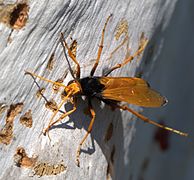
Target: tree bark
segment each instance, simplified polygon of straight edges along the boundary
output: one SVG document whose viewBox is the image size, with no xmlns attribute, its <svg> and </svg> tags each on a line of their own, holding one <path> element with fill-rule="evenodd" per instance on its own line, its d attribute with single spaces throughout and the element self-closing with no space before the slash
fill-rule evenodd
<svg viewBox="0 0 194 180">
<path fill-rule="evenodd" d="M 47 126 L 53 113 L 44 107 L 45 101 L 43 98 L 37 99 L 35 95 L 38 89 L 32 78 L 24 75 L 25 70 L 29 70 L 54 81 L 61 77 L 69 69 L 67 63 L 64 59 L 62 47 L 58 44 L 54 58 L 54 67 L 52 71 L 47 70 L 47 66 L 49 58 L 54 51 L 59 39 L 60 32 L 62 31 L 70 44 L 70 36 L 78 42 L 76 56 L 81 66 L 81 77 L 88 76 L 93 65 L 94 60 L 97 56 L 98 45 L 100 44 L 101 33 L 107 17 L 112 13 L 113 15 L 108 24 L 105 33 L 103 52 L 97 70 L 96 75 L 100 76 L 105 68 L 121 62 L 126 54 L 126 48 L 123 47 L 113 54 L 111 60 L 107 60 L 111 52 L 123 41 L 123 36 L 117 40 L 114 38 L 118 23 L 123 20 L 127 20 L 129 28 L 127 32 L 130 38 L 129 45 L 131 54 L 138 48 L 139 39 L 143 31 L 150 41 L 145 54 L 141 60 L 135 60 L 124 67 L 113 72 L 110 76 L 134 76 L 139 64 L 145 60 L 155 61 L 159 50 L 150 57 L 150 53 L 154 45 L 163 46 L 155 38 L 158 32 L 164 30 L 167 26 L 177 1 L 159 0 L 129 1 L 118 1 L 114 0 L 102 1 L 66 1 L 58 0 L 56 1 L 29 1 L 29 16 L 26 26 L 19 30 L 14 30 L 10 37 L 11 41 L 7 42 L 8 37 L 11 30 L 4 24 L 0 25 L 1 36 L 0 37 L 0 70 L 0 90 L 1 94 L 0 99 L 0 103 L 4 103 L 8 106 L 20 102 L 24 104 L 22 115 L 30 109 L 32 110 L 32 128 L 27 128 L 19 123 L 19 114 L 14 121 L 13 131 L 14 137 L 9 145 L 1 144 L 0 161 L 0 179 L 25 179 L 29 177 L 30 169 L 20 168 L 15 165 L 13 157 L 18 147 L 23 147 L 29 157 L 38 156 L 38 162 L 44 163 L 55 164 L 63 163 L 66 167 L 64 171 L 56 175 L 51 175 L 48 179 L 104 179 L 108 178 L 117 179 L 130 179 L 132 174 L 129 160 L 130 146 L 135 130 L 135 123 L 134 118 L 130 113 L 122 112 L 118 110 L 113 111 L 107 106 L 102 107 L 99 101 L 94 100 L 93 105 L 96 112 L 96 118 L 91 135 L 82 147 L 83 150 L 80 156 L 80 167 L 77 167 L 75 162 L 76 152 L 79 143 L 85 134 L 91 118 L 83 113 L 84 109 L 87 108 L 87 103 L 80 99 L 78 103 L 78 109 L 69 118 L 65 118 L 62 122 L 53 127 L 49 132 L 52 141 L 46 136 L 41 135 L 42 129 Z M 48 100 L 52 98 L 59 102 L 61 96 L 53 94 L 51 84 L 38 80 L 38 84 L 46 89 L 44 95 Z M 5 124 L 6 114 L 1 114 L 1 128 Z M 64 81 L 65 85 L 72 79 L 70 73 L 68 73 Z M 65 106 L 66 111 L 72 107 Z M 47 179 L 48 176 L 43 176 L 42 179 Z M 136 106 L 132 108 L 139 110 Z M 36 174 L 33 178 L 37 178 Z"/>
</svg>

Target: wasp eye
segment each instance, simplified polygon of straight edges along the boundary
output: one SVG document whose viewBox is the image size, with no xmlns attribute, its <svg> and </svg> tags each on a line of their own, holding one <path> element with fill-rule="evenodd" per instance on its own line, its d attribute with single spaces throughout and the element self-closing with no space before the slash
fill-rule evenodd
<svg viewBox="0 0 194 180">
<path fill-rule="evenodd" d="M 77 81 L 74 80 L 73 80 L 69 81 L 70 82 L 66 85 L 69 85 Z"/>
</svg>

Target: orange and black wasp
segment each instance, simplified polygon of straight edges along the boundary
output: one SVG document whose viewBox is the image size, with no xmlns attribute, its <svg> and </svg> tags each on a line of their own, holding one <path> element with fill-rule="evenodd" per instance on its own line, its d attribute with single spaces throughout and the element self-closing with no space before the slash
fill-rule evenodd
<svg viewBox="0 0 194 180">
<path fill-rule="evenodd" d="M 101 40 L 98 50 L 96 61 L 91 71 L 89 76 L 84 78 L 80 78 L 80 66 L 75 56 L 66 42 L 62 33 L 61 34 L 60 41 L 63 47 L 64 53 L 69 66 L 69 69 L 73 78 L 73 80 L 66 85 L 45 78 L 28 71 L 25 71 L 32 76 L 64 88 L 65 95 L 58 107 L 58 109 L 56 109 L 51 118 L 50 122 L 48 126 L 44 131 L 46 134 L 52 126 L 66 117 L 75 111 L 77 106 L 77 97 L 81 96 L 85 96 L 88 102 L 88 108 L 90 113 L 92 117 L 86 134 L 81 141 L 77 150 L 76 162 L 79 166 L 79 160 L 80 152 L 82 145 L 91 131 L 95 120 L 96 115 L 92 105 L 92 99 L 96 98 L 115 109 L 117 108 L 126 111 L 130 112 L 145 122 L 152 124 L 159 127 L 178 134 L 183 136 L 187 136 L 187 134 L 173 129 L 157 123 L 144 116 L 125 105 L 121 105 L 120 102 L 125 102 L 127 103 L 144 107 L 158 107 L 162 106 L 167 103 L 167 99 L 151 88 L 146 81 L 140 78 L 132 77 L 108 77 L 109 74 L 115 70 L 125 65 L 143 52 L 149 40 L 147 40 L 142 44 L 134 54 L 124 60 L 121 64 L 117 64 L 111 68 L 102 76 L 94 76 L 97 67 L 100 59 L 103 47 L 105 30 L 109 20 L 112 15 L 110 15 L 107 19 L 102 31 Z M 73 104 L 73 109 L 63 114 L 55 121 L 53 121 L 55 116 L 62 106 L 68 99 L 73 99 L 73 101 L 69 101 Z M 73 71 L 70 65 L 68 58 L 66 54 L 66 48 L 69 56 L 76 65 L 76 74 L 74 75 Z"/>
</svg>

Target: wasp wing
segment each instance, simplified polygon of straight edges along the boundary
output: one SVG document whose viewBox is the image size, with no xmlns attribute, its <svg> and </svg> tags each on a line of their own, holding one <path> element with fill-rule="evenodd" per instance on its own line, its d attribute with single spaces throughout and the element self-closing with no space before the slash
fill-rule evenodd
<svg viewBox="0 0 194 180">
<path fill-rule="evenodd" d="M 108 99 L 113 100 L 127 102 L 127 103 L 145 107 L 158 107 L 164 105 L 167 101 L 167 99 L 159 94 L 159 93 L 155 91 L 150 88 L 147 82 L 140 78 L 116 77 L 101 77 L 99 80 L 101 84 L 105 86 L 101 94 L 104 99 Z"/>
</svg>

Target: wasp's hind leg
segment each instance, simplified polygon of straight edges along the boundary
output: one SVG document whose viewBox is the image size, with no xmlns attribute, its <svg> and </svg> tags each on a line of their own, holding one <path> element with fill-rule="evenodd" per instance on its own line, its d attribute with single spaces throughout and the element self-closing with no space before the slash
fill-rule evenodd
<svg viewBox="0 0 194 180">
<path fill-rule="evenodd" d="M 109 70 L 107 71 L 109 72 L 105 73 L 105 76 L 107 76 L 113 71 L 117 69 L 122 67 L 133 60 L 134 58 L 138 56 L 143 52 L 146 47 L 148 43 L 148 38 L 147 40 L 144 36 L 144 34 L 143 32 L 140 38 L 140 43 L 138 49 L 134 54 L 130 56 L 125 59 L 124 60 L 122 63 L 119 63 L 114 66 Z"/>
<path fill-rule="evenodd" d="M 61 35 L 61 41 L 63 48 L 65 54 L 65 48 L 67 48 L 68 52 L 68 53 L 70 57 L 74 62 L 77 66 L 76 73 L 76 78 L 78 78 L 79 80 L 80 76 L 80 65 L 77 60 L 75 56 L 72 52 L 70 48 L 66 42 L 64 38 L 64 36 L 62 32 Z"/>
<path fill-rule="evenodd" d="M 115 107 L 123 110 L 131 112 L 133 114 L 145 122 L 149 123 L 150 124 L 154 125 L 160 128 L 164 129 L 168 131 L 170 131 L 174 133 L 178 134 L 182 136 L 188 136 L 188 134 L 174 129 L 163 125 L 155 122 L 146 117 L 139 113 L 126 106 L 115 105 Z"/>
<path fill-rule="evenodd" d="M 92 130 L 93 125 L 94 123 L 95 117 L 96 115 L 91 103 L 91 100 L 88 100 L 88 104 L 90 113 L 92 117 L 91 121 L 90 122 L 89 126 L 87 130 L 87 132 L 83 139 L 81 141 L 78 147 L 76 155 L 76 160 L 77 166 L 80 166 L 80 162 L 79 160 L 80 156 L 81 148 L 86 139 Z"/>
<path fill-rule="evenodd" d="M 104 27 L 102 31 L 101 40 L 98 50 L 98 52 L 97 56 L 96 61 L 90 73 L 90 76 L 93 76 L 98 65 L 101 55 L 103 47 L 104 42 L 104 38 L 105 30 L 109 20 L 112 15 L 113 14 L 110 14 L 107 19 L 105 23 Z"/>
</svg>

